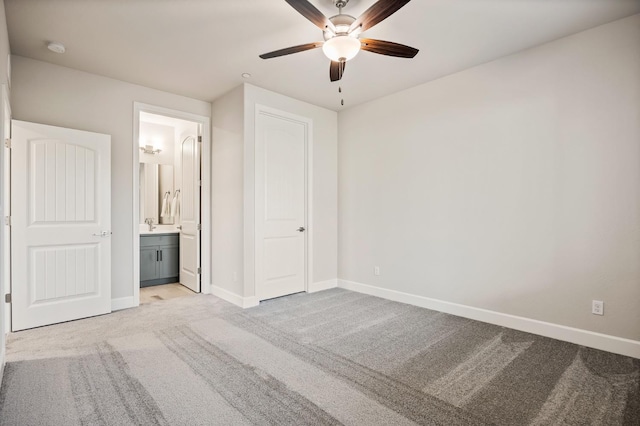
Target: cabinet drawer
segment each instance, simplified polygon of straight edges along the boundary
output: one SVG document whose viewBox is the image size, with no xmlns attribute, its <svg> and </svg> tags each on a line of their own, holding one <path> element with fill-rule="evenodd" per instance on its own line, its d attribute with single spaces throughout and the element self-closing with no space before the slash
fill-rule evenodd
<svg viewBox="0 0 640 426">
<path fill-rule="evenodd" d="M 173 235 L 160 235 L 140 236 L 140 247 L 158 246 L 179 245 L 179 234 Z"/>
</svg>

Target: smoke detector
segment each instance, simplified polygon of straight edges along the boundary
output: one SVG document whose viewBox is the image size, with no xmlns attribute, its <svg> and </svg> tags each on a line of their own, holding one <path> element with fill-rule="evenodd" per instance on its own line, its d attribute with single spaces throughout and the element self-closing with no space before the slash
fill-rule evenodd
<svg viewBox="0 0 640 426">
<path fill-rule="evenodd" d="M 61 54 L 65 53 L 66 50 L 64 45 L 62 43 L 54 42 L 49 42 L 47 46 L 48 49 L 53 52 Z"/>
</svg>

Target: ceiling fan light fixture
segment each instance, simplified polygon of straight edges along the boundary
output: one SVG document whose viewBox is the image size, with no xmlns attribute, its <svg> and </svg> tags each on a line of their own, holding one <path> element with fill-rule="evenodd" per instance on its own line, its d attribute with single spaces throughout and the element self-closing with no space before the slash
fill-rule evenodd
<svg viewBox="0 0 640 426">
<path fill-rule="evenodd" d="M 56 42 L 50 42 L 47 44 L 47 48 L 51 51 L 55 53 L 61 54 L 65 53 L 66 49 L 64 45 L 62 43 Z"/>
<path fill-rule="evenodd" d="M 361 42 L 356 38 L 346 35 L 338 35 L 324 42 L 322 49 L 325 55 L 331 60 L 337 62 L 347 61 L 354 58 L 360 50 L 361 46 Z"/>
</svg>

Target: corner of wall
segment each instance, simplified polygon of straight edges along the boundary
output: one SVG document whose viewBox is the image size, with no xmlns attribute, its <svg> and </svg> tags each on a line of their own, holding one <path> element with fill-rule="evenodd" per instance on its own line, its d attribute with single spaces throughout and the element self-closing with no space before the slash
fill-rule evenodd
<svg viewBox="0 0 640 426">
<path fill-rule="evenodd" d="M 211 294 L 231 303 L 244 309 L 256 306 L 260 305 L 257 297 L 253 296 L 244 297 L 220 287 L 213 285 L 211 287 Z"/>
</svg>

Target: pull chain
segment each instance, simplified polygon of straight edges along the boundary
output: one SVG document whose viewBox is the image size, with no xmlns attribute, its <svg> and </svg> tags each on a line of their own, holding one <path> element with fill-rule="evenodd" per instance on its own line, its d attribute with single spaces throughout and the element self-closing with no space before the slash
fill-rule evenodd
<svg viewBox="0 0 640 426">
<path fill-rule="evenodd" d="M 344 67 L 345 63 L 344 62 L 340 62 L 339 73 L 340 80 L 342 79 L 343 75 Z M 338 93 L 342 94 L 342 90 L 341 86 L 339 86 L 338 91 Z M 341 99 L 341 106 L 344 106 L 344 99 Z"/>
</svg>

